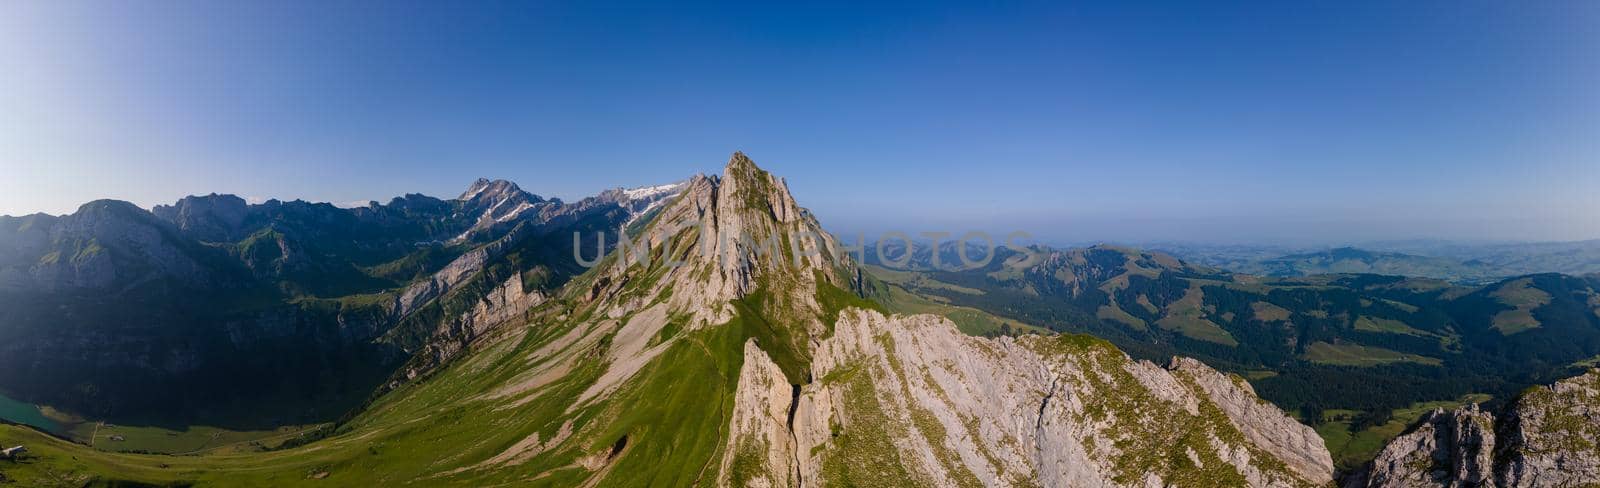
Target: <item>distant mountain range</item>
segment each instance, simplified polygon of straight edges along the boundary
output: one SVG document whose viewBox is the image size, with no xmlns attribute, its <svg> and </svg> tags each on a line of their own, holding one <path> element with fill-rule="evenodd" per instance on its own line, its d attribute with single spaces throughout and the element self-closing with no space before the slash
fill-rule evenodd
<svg viewBox="0 0 1600 488">
<path fill-rule="evenodd" d="M 505 181 L 478 180 L 459 197 L 447 200 L 412 194 L 348 210 L 324 203 L 270 200 L 253 206 L 233 195 L 192 196 L 148 211 L 122 201 L 91 201 L 69 216 L 0 216 L 0 311 L 0 391 L 25 400 L 94 416 L 188 418 L 207 412 L 216 419 L 257 425 L 330 420 L 362 401 L 400 365 L 422 350 L 438 350 L 433 360 L 441 359 L 488 325 L 540 301 L 569 278 L 585 270 L 573 261 L 571 232 L 585 232 L 592 247 L 598 231 L 615 231 L 673 194 L 678 184 L 648 192 L 612 191 L 574 203 L 542 198 Z M 297 405 L 264 418 L 245 420 L 237 412 L 261 412 L 260 405 Z"/>
<path fill-rule="evenodd" d="M 1225 269 L 1241 273 L 1282 277 L 1302 277 L 1321 274 L 1373 274 L 1441 279 L 1464 283 L 1482 283 L 1513 275 L 1510 271 L 1478 261 L 1461 261 L 1450 258 L 1422 256 L 1389 252 L 1378 252 L 1346 247 L 1316 252 L 1293 254 L 1262 260 L 1223 265 Z"/>
<path fill-rule="evenodd" d="M 1364 244 L 1360 246 L 1325 249 L 1308 249 L 1276 246 L 1216 245 L 1185 243 L 1152 243 L 1146 247 L 1164 251 L 1196 263 L 1240 273 L 1286 277 L 1333 273 L 1364 273 L 1441 279 L 1466 284 L 1482 284 L 1509 277 L 1543 273 L 1582 275 L 1600 272 L 1600 241 L 1537 243 L 1471 244 L 1441 241 L 1397 241 Z"/>
</svg>

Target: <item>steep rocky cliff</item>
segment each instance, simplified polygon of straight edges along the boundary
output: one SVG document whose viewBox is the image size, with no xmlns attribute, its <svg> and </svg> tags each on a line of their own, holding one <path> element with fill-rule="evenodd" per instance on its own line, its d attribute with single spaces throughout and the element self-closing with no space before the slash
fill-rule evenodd
<svg viewBox="0 0 1600 488">
<path fill-rule="evenodd" d="M 890 317 L 857 308 L 841 316 L 832 336 L 821 341 L 811 367 L 816 382 L 799 387 L 793 401 L 771 362 L 748 349 L 730 431 L 733 436 L 725 461 L 731 484 L 761 486 L 1322 486 L 1332 481 L 1332 462 L 1319 436 L 1253 396 L 1246 385 L 1189 359 L 1175 358 L 1165 367 L 1133 360 L 1103 341 L 1082 336 L 984 339 L 964 336 L 946 319 L 928 315 Z M 792 415 L 780 415 L 792 400 Z"/>
<path fill-rule="evenodd" d="M 1349 487 L 1393 488 L 1412 487 L 1491 487 L 1524 488 L 1600 486 L 1600 369 L 1550 385 L 1533 388 L 1517 399 L 1499 419 L 1474 405 L 1450 411 L 1440 410 L 1431 413 L 1411 431 L 1390 442 L 1368 469 L 1346 482 Z"/>
<path fill-rule="evenodd" d="M 1493 415 L 1472 406 L 1451 410 L 1438 409 L 1430 413 L 1412 431 L 1398 437 L 1385 446 L 1365 473 L 1359 473 L 1347 484 L 1352 487 L 1422 487 L 1427 486 L 1458 487 L 1494 486 L 1494 464 L 1495 440 Z"/>
<path fill-rule="evenodd" d="M 1134 361 L 1105 342 L 1080 336 L 985 339 L 964 336 L 947 320 L 934 316 L 885 316 L 852 292 L 857 271 L 810 214 L 796 205 L 785 184 L 737 153 L 720 177 L 695 177 L 634 242 L 614 253 L 588 281 L 575 282 L 566 306 L 545 312 L 554 322 L 476 345 L 489 351 L 514 338 L 539 337 L 516 374 L 491 394 L 511 411 L 551 402 L 566 413 L 535 420 L 553 431 L 526 438 L 482 464 L 449 475 L 470 479 L 552 457 L 576 456 L 586 485 L 626 485 L 643 478 L 674 485 L 710 480 L 726 486 L 1318 486 L 1332 483 L 1332 460 L 1317 434 L 1256 397 L 1247 384 L 1188 359 L 1174 358 L 1167 367 Z M 686 368 L 731 382 L 694 400 L 696 407 L 672 404 L 683 378 L 668 375 Z M 644 409 L 686 425 L 640 424 L 631 409 Z M 638 458 L 670 445 L 676 454 L 659 460 Z M 674 475 L 679 462 L 701 468 Z"/>
<path fill-rule="evenodd" d="M 1507 414 L 1501 432 L 1501 441 L 1506 448 L 1502 456 L 1505 461 L 1495 472 L 1503 487 L 1600 486 L 1600 370 L 1592 370 L 1583 375 L 1531 390 L 1518 400 Z"/>
</svg>

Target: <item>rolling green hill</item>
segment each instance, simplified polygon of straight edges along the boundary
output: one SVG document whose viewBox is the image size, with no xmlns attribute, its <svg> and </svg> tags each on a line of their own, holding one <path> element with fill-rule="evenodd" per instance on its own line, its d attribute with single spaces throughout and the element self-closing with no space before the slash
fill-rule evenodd
<svg viewBox="0 0 1600 488">
<path fill-rule="evenodd" d="M 1379 252 L 1347 247 L 1321 251 L 1295 254 L 1239 264 L 1227 269 L 1239 273 L 1281 277 L 1301 277 L 1322 274 L 1375 274 L 1440 279 L 1461 283 L 1478 284 L 1495 281 L 1517 273 L 1478 261 L 1465 261 L 1444 257 L 1432 257 L 1390 252 Z"/>
</svg>

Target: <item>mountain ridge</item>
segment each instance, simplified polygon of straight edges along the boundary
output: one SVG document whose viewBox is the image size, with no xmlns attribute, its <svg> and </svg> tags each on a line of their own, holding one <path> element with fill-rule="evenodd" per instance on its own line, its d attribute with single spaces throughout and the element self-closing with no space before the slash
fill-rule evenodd
<svg viewBox="0 0 1600 488">
<path fill-rule="evenodd" d="M 365 396 L 363 391 L 387 373 L 381 370 L 410 356 L 438 329 L 467 330 L 482 317 L 503 317 L 506 304 L 529 304 L 581 270 L 570 262 L 572 240 L 561 231 L 612 231 L 637 214 L 622 200 L 590 198 L 571 205 L 527 194 L 508 182 L 488 182 L 476 201 L 442 200 L 414 194 L 395 198 L 388 204 L 346 209 L 300 201 L 248 204 L 233 195 L 192 196 L 148 212 L 124 201 L 105 200 L 87 203 L 76 214 L 0 219 L 0 265 L 0 298 L 17 305 L 0 310 L 0 330 L 7 355 L 0 386 L 13 395 L 80 414 L 121 416 L 146 411 L 201 409 L 249 410 L 247 399 L 262 397 L 308 398 Z M 541 209 L 511 214 L 509 202 L 537 202 Z M 322 419 L 338 413 L 325 408 L 291 415 Z M 503 257 L 515 260 L 489 270 L 490 261 Z M 641 201 L 642 205 L 669 196 L 663 193 Z M 333 411 L 353 400 L 334 400 Z M 245 422 L 226 416 L 211 421 Z M 472 238 L 445 243 L 460 234 Z"/>
<path fill-rule="evenodd" d="M 1241 382 L 1193 361 L 1174 360 L 1168 368 L 1133 360 L 1104 341 L 1073 335 L 989 339 L 965 337 L 944 317 L 885 315 L 867 298 L 869 280 L 787 190 L 787 184 L 736 152 L 723 175 L 694 178 L 623 246 L 528 309 L 462 341 L 459 352 L 372 399 L 362 411 L 309 440 L 264 453 L 176 458 L 81 451 L 0 428 L 0 443 L 31 442 L 40 457 L 25 477 L 48 465 L 86 480 L 255 485 L 310 484 L 365 485 L 407 482 L 573 486 L 810 486 L 835 484 L 955 486 L 1238 484 L 1253 486 L 1319 486 L 1331 481 L 1332 468 L 1320 438 L 1259 399 Z"/>
</svg>

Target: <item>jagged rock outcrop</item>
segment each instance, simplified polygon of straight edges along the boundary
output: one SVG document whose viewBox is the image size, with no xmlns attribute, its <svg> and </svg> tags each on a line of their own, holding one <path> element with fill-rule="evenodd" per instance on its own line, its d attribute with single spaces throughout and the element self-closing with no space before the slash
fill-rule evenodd
<svg viewBox="0 0 1600 488">
<path fill-rule="evenodd" d="M 648 291 L 693 289 L 694 293 L 674 293 L 668 300 L 670 309 L 693 316 L 696 327 L 730 321 L 734 311 L 729 302 L 751 295 L 763 280 L 783 284 L 768 291 L 785 294 L 775 299 L 795 308 L 796 317 L 813 316 L 819 309 L 814 296 L 818 281 L 840 287 L 848 286 L 849 268 L 831 235 L 823 231 L 813 216 L 797 207 L 783 180 L 759 169 L 742 153 L 734 153 L 721 177 L 699 175 L 682 184 L 677 201 L 661 210 L 647 230 L 621 247 L 588 293 L 589 299 L 603 302 L 628 288 L 628 283 L 648 282 Z M 624 300 L 609 306 L 608 315 L 622 315 L 638 308 L 642 303 Z M 639 265 L 654 266 L 651 275 L 641 276 L 633 270 Z M 807 320 L 802 331 L 822 326 L 821 321 Z"/>
<path fill-rule="evenodd" d="M 743 367 L 740 371 L 729 430 L 730 444 L 723 454 L 719 482 L 722 486 L 737 485 L 765 488 L 797 485 L 798 477 L 794 425 L 798 386 L 789 384 L 782 371 L 752 339 L 745 343 Z"/>
<path fill-rule="evenodd" d="M 1499 456 L 1505 462 L 1495 470 L 1501 486 L 1508 488 L 1534 488 L 1580 486 L 1600 486 L 1600 370 L 1591 370 L 1586 374 L 1530 390 L 1516 401 L 1504 418 L 1500 433 L 1505 452 Z"/>
<path fill-rule="evenodd" d="M 1516 400 L 1499 419 L 1473 405 L 1449 411 L 1440 409 L 1431 413 L 1411 431 L 1391 441 L 1372 464 L 1345 483 L 1348 488 L 1473 487 L 1534 488 L 1600 486 L 1600 369 L 1586 374 L 1530 390 Z"/>
<path fill-rule="evenodd" d="M 245 200 L 234 195 L 221 195 L 213 193 L 205 196 L 189 196 L 181 199 L 172 206 L 158 205 L 152 208 L 153 214 L 172 223 L 185 233 L 206 242 L 222 242 L 234 240 L 240 237 L 245 221 L 249 215 L 249 206 Z"/>
<path fill-rule="evenodd" d="M 461 305 L 467 308 L 458 311 L 456 307 L 446 307 L 443 317 L 428 317 L 432 329 L 427 331 L 426 339 L 398 375 L 406 379 L 414 379 L 449 361 L 491 328 L 516 317 L 545 301 L 547 296 L 540 290 L 530 290 L 525 287 L 522 273 L 515 273 L 480 295 L 470 298 Z M 389 387 L 398 386 L 392 382 Z"/>
<path fill-rule="evenodd" d="M 527 232 L 531 231 L 532 226 L 520 226 L 497 240 L 486 245 L 475 248 L 458 257 L 425 279 L 413 283 L 402 292 L 396 295 L 390 309 L 391 315 L 397 318 L 407 316 L 426 303 L 449 292 L 483 269 L 492 260 L 501 257 L 511 245 L 524 237 Z"/>
<path fill-rule="evenodd" d="M 735 451 L 747 460 L 765 459 L 767 464 L 738 472 L 747 479 L 792 480 L 787 467 L 794 463 L 799 479 L 788 486 L 1111 486 L 1320 486 L 1332 482 L 1332 460 L 1316 433 L 1256 399 L 1248 388 L 1195 361 L 1178 358 L 1167 368 L 1131 359 L 1105 342 L 1081 336 L 985 339 L 962 335 L 949 320 L 929 315 L 885 317 L 879 313 L 858 309 L 845 312 L 829 337 L 818 343 L 811 370 L 816 382 L 801 387 L 791 425 L 796 439 L 790 459 L 786 442 L 765 442 L 770 449 L 763 457 Z M 741 395 L 737 410 L 776 412 L 788 401 L 773 387 L 762 387 L 763 395 Z M 777 425 L 749 426 L 736 417 L 734 440 L 747 433 L 770 440 Z M 755 361 L 740 376 L 766 377 L 765 386 L 777 378 Z M 743 401 L 770 401 L 764 408 Z M 780 421 L 767 414 L 769 425 Z"/>
<path fill-rule="evenodd" d="M 1193 380 L 1242 432 L 1250 442 L 1277 455 L 1294 470 L 1316 479 L 1331 479 L 1333 474 L 1331 457 L 1322 438 L 1312 429 L 1284 415 L 1280 409 L 1259 397 L 1251 385 L 1241 377 L 1224 374 L 1195 359 L 1178 357 L 1171 360 L 1168 367 L 1172 371 L 1185 374 Z"/>
<path fill-rule="evenodd" d="M 575 308 L 557 317 L 550 341 L 521 360 L 541 366 L 522 371 L 489 396 L 520 407 L 554 393 L 544 391 L 599 357 L 598 375 L 564 409 L 570 416 L 593 410 L 607 412 L 643 384 L 684 380 L 654 376 L 672 365 L 671 350 L 717 357 L 715 337 L 745 327 L 718 451 L 709 476 L 724 486 L 1272 486 L 1321 486 L 1332 482 L 1332 460 L 1317 434 L 1256 397 L 1247 384 L 1188 359 L 1174 359 L 1168 367 L 1133 360 L 1103 341 L 1076 336 L 986 339 L 964 336 L 947 320 L 933 316 L 888 316 L 860 308 L 840 307 L 827 289 L 848 294 L 859 274 L 811 215 L 795 203 L 784 181 L 758 169 L 742 154 L 734 154 L 722 175 L 691 178 L 643 231 L 572 291 Z M 595 439 L 623 447 L 577 454 L 592 483 L 623 475 L 613 472 L 636 444 L 651 441 L 641 433 L 622 439 Z M 615 430 L 604 415 L 573 433 L 568 445 L 521 441 L 552 453 L 587 445 L 584 440 Z M 511 459 L 523 452 L 514 448 L 498 456 Z"/>
<path fill-rule="evenodd" d="M 1437 409 L 1427 415 L 1415 429 L 1393 440 L 1381 450 L 1366 472 L 1358 474 L 1348 485 L 1354 487 L 1394 488 L 1409 487 L 1467 487 L 1494 486 L 1494 460 L 1495 440 L 1493 415 L 1473 405 L 1455 410 Z"/>
</svg>

